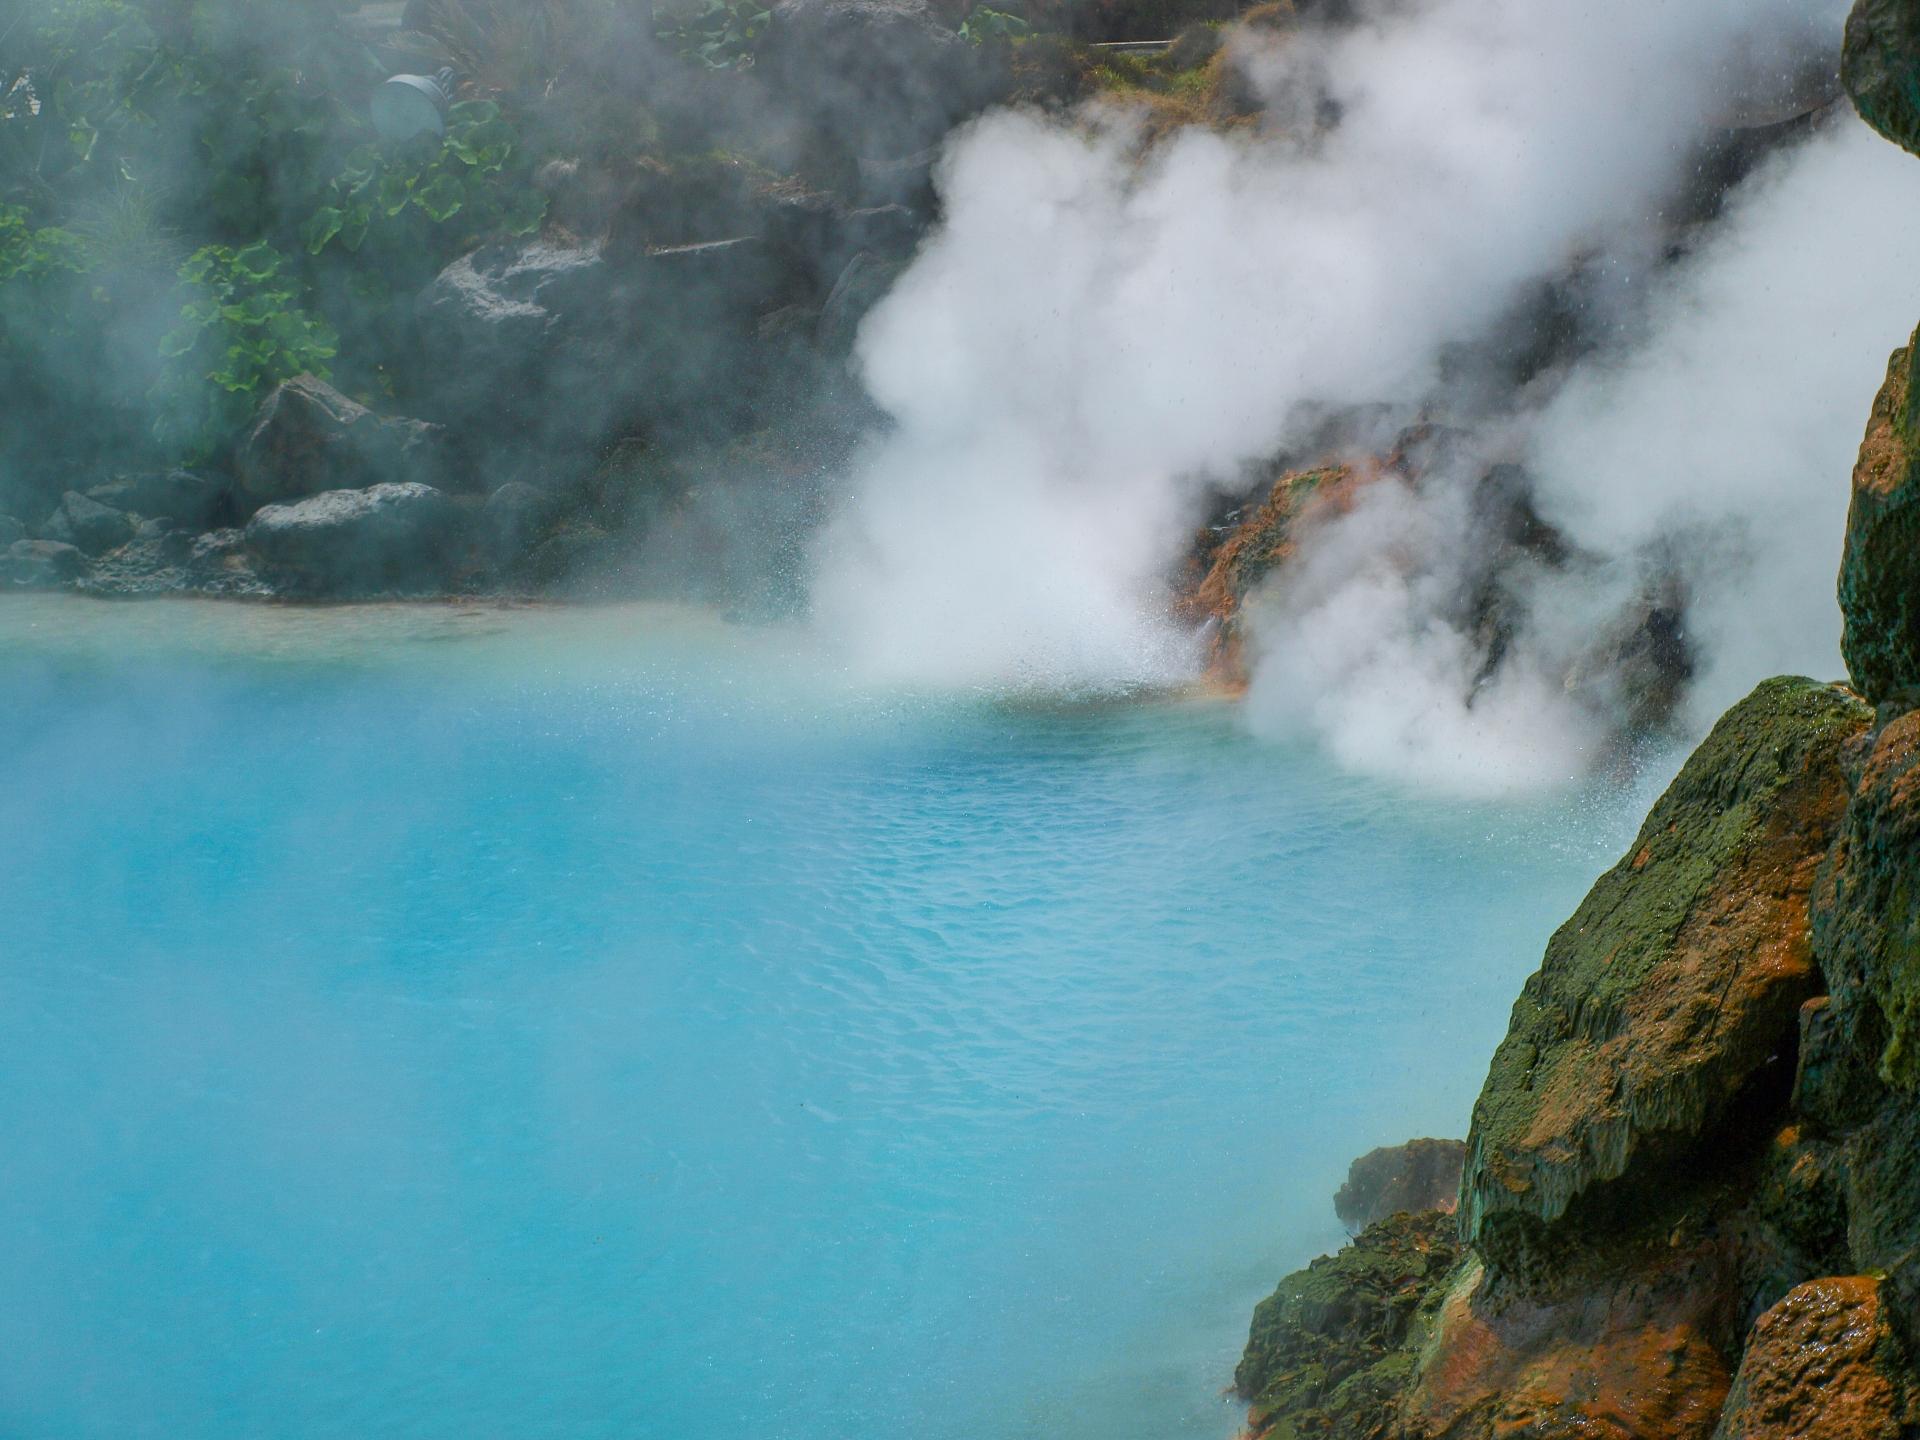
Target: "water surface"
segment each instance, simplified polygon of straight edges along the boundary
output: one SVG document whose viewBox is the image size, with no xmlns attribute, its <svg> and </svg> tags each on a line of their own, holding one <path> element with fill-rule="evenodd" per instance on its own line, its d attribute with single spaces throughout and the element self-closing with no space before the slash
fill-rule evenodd
<svg viewBox="0 0 1920 1440">
<path fill-rule="evenodd" d="M 1327 1198 L 1355 1153 L 1419 1133 L 1459 1133 L 1514 994 L 1550 931 L 1628 838 L 1640 798 L 1573 797 L 1493 807 L 1435 800 L 1334 773 L 1318 753 L 1251 741 L 1227 705 L 1182 699 L 1087 702 L 865 693 L 824 670 L 795 637 L 657 610 L 281 609 L 0 600 L 0 1434 L 51 1440 L 558 1437 L 825 1440 L 1221 1440 L 1238 1418 L 1222 1397 L 1252 1304 L 1284 1270 L 1339 1240 Z"/>
</svg>

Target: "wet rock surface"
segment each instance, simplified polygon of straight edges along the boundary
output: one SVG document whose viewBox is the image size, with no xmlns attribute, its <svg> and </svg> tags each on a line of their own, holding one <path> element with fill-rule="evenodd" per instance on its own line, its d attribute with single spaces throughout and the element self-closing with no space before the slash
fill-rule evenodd
<svg viewBox="0 0 1920 1440">
<path fill-rule="evenodd" d="M 1856 469 L 1838 592 L 1844 621 L 1843 650 L 1850 675 L 1863 694 L 1878 701 L 1920 688 L 1920 468 L 1916 468 L 1914 396 L 1911 378 L 1915 349 L 1911 346 L 1893 353 L 1884 386 L 1876 398 Z"/>
<path fill-rule="evenodd" d="M 1415 1139 L 1402 1145 L 1377 1149 L 1354 1161 L 1346 1181 L 1334 1197 L 1335 1213 L 1350 1231 L 1357 1231 L 1397 1214 L 1439 1210 L 1452 1213 L 1456 1208 L 1467 1146 L 1461 1140 Z"/>
<path fill-rule="evenodd" d="M 1889 1326 L 1877 1281 L 1863 1275 L 1822 1278 L 1799 1286 L 1756 1321 L 1713 1440 L 1899 1440 L 1913 1434 L 1920 1417 L 1906 1350 Z"/>
<path fill-rule="evenodd" d="M 328 492 L 298 502 L 262 507 L 244 529 L 244 551 L 250 562 L 282 593 L 323 598 L 347 594 L 421 595 L 443 592 L 452 581 L 462 557 L 464 516 L 448 495 L 422 484 L 404 483 Z"/>
<path fill-rule="evenodd" d="M 236 455 L 235 472 L 240 495 L 248 508 L 335 491 L 391 483 L 445 484 L 453 472 L 444 431 L 423 421 L 384 418 L 313 376 L 301 376 L 281 384 L 265 399 Z"/>
</svg>

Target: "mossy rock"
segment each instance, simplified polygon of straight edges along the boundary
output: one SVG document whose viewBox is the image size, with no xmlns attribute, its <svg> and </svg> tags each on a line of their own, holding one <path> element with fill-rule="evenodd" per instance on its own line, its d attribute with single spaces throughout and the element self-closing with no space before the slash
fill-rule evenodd
<svg viewBox="0 0 1920 1440">
<path fill-rule="evenodd" d="M 1845 26 L 1841 68 L 1842 83 L 1862 118 L 1881 135 L 1908 150 L 1920 154 L 1920 5 L 1911 0 L 1857 0 Z"/>
<path fill-rule="evenodd" d="M 1365 1230 L 1341 1251 L 1287 1277 L 1256 1310 L 1246 1350 L 1235 1372 L 1236 1391 L 1249 1402 L 1253 1433 L 1276 1440 L 1308 1436 L 1374 1437 L 1391 1433 L 1398 1406 L 1416 1376 L 1419 1351 L 1461 1257 L 1454 1217 L 1439 1211 L 1396 1215 Z"/>
<path fill-rule="evenodd" d="M 1892 355 L 1885 384 L 1876 398 L 1856 467 L 1839 586 L 1839 597 L 1844 619 L 1843 651 L 1851 677 L 1864 694 L 1877 701 L 1920 692 L 1920 470 L 1916 470 L 1916 419 L 1912 369 L 1916 349 L 1912 344 Z"/>
<path fill-rule="evenodd" d="M 1589 1236 L 1630 1220 L 1714 1143 L 1749 1086 L 1777 1072 L 1782 1110 L 1801 1005 L 1820 989 L 1809 932 L 1809 896 L 1848 799 L 1841 751 L 1870 725 L 1872 710 L 1847 690 L 1802 679 L 1768 680 L 1720 721 L 1649 815 L 1632 848 L 1550 941 L 1541 969 L 1527 981 L 1474 1112 L 1462 1192 L 1463 1229 L 1491 1267 L 1517 1274 L 1555 1265 Z"/>
</svg>

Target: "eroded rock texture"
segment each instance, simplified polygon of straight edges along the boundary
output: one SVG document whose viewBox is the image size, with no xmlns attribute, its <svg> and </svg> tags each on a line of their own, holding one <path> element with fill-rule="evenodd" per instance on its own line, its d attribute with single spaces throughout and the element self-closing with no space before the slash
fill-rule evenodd
<svg viewBox="0 0 1920 1440">
<path fill-rule="evenodd" d="M 1877 701 L 1897 698 L 1920 687 L 1920 473 L 1916 472 L 1914 396 L 1910 378 L 1915 350 L 1911 346 L 1893 353 L 1884 386 L 1876 398 L 1856 469 L 1838 592 L 1844 619 L 1843 650 L 1851 677 L 1864 694 Z"/>
</svg>

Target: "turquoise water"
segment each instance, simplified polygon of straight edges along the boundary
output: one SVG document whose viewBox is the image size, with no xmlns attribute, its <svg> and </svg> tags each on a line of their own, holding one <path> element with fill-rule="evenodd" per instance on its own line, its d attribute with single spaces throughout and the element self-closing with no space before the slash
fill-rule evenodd
<svg viewBox="0 0 1920 1440">
<path fill-rule="evenodd" d="M 1317 752 L 1255 743 L 1221 703 L 866 694 L 819 671 L 796 638 L 666 612 L 306 611 L 0 601 L 0 1432 L 10 1437 L 564 1437 L 1221 1440 L 1238 1418 L 1222 1397 L 1252 1304 L 1283 1271 L 1338 1240 L 1328 1197 L 1353 1154 L 1418 1133 L 1459 1133 L 1508 1006 L 1551 929 L 1627 839 L 1641 797 L 1568 798 L 1497 807 L 1431 800 L 1334 773 Z"/>
</svg>

